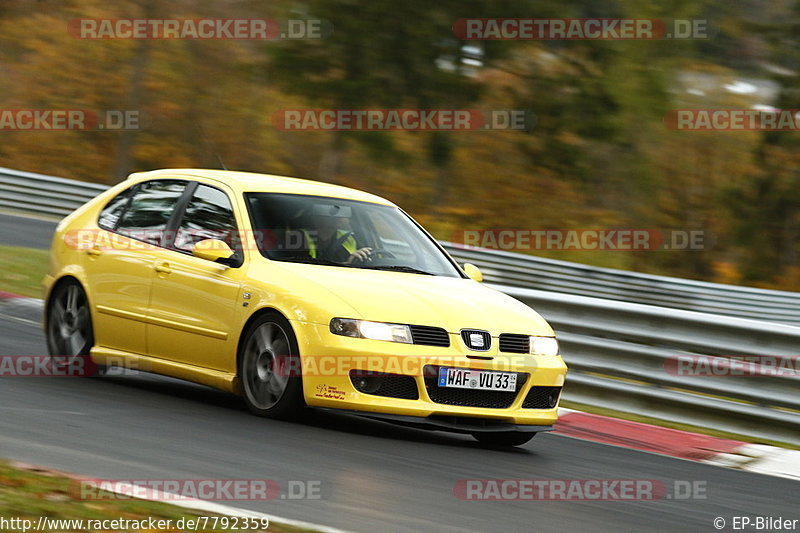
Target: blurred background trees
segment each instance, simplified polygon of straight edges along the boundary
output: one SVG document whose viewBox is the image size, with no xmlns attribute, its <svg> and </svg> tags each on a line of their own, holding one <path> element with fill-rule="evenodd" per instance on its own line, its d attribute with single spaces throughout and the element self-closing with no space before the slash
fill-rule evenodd
<svg viewBox="0 0 800 533">
<path fill-rule="evenodd" d="M 800 8 L 795 1 L 680 0 L 666 4 L 640 0 L 478 0 L 466 4 L 456 1 L 266 0 L 2 0 L 0 14 L 0 108 L 137 109 L 143 114 L 143 129 L 130 132 L 0 132 L 0 166 L 111 184 L 135 170 L 170 167 L 219 167 L 220 158 L 228 168 L 315 178 L 363 188 L 396 201 L 444 240 L 457 230 L 488 228 L 555 229 L 667 228 L 707 231 L 711 247 L 693 252 L 532 251 L 539 255 L 606 266 L 710 280 L 800 290 L 800 133 L 713 133 L 673 131 L 663 126 L 664 113 L 675 108 L 775 106 L 800 110 Z M 529 132 L 290 132 L 273 128 L 272 113 L 289 108 L 529 108 L 538 119 Z M 452 34 L 452 22 L 467 17 L 602 17 L 708 19 L 709 39 L 642 41 L 549 41 L 461 42 Z M 323 18 L 335 29 L 327 39 L 271 42 L 223 40 L 78 40 L 66 31 L 68 20 L 76 18 Z"/>
</svg>

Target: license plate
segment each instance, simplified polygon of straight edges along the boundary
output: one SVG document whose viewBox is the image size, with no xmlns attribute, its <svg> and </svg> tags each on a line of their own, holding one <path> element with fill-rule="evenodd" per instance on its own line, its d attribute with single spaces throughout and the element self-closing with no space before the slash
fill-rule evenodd
<svg viewBox="0 0 800 533">
<path fill-rule="evenodd" d="M 438 385 L 442 387 L 484 390 L 511 391 L 516 391 L 517 373 L 485 371 L 456 368 L 450 368 L 440 367 Z"/>
</svg>

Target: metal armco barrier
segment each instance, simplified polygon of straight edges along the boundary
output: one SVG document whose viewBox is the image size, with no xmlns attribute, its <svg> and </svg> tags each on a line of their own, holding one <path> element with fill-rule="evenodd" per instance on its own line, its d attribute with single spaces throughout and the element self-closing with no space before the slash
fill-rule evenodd
<svg viewBox="0 0 800 533">
<path fill-rule="evenodd" d="M 575 263 L 500 251 L 467 248 L 451 243 L 443 243 L 448 252 L 459 261 L 473 263 L 483 271 L 485 281 L 499 284 L 638 303 L 796 325 L 800 326 L 800 293 L 720 284 L 596 267 Z"/>
<path fill-rule="evenodd" d="M 492 285 L 537 310 L 556 330 L 565 360 L 570 368 L 564 393 L 566 400 L 610 409 L 800 445 L 800 374 L 796 371 L 800 365 L 800 328 L 752 320 L 500 285 Z M 700 377 L 692 374 L 703 367 L 680 368 L 679 359 L 711 362 L 711 357 L 755 356 L 783 371 L 770 376 L 744 376 L 735 371 L 708 372 Z"/>
<path fill-rule="evenodd" d="M 482 269 L 487 283 L 535 308 L 553 325 L 559 337 L 565 360 L 571 369 L 563 397 L 570 401 L 800 445 L 800 375 L 760 377 L 724 376 L 689 376 L 669 370 L 679 356 L 725 356 L 746 355 L 769 356 L 796 369 L 800 348 L 800 315 L 800 293 L 784 292 L 717 284 L 622 271 L 498 251 L 469 249 L 450 243 L 442 244 L 458 261 L 474 263 Z M 0 208 L 61 218 L 107 188 L 101 185 L 0 168 Z"/>
<path fill-rule="evenodd" d="M 108 188 L 102 185 L 26 172 L 22 172 L 0 167 L 0 208 L 49 216 L 63 217 Z"/>
</svg>

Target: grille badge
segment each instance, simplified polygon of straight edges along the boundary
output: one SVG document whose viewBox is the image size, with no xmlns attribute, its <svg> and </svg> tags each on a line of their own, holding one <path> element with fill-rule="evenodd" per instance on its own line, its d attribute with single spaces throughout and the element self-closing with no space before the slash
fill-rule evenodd
<svg viewBox="0 0 800 533">
<path fill-rule="evenodd" d="M 491 348 L 492 340 L 490 333 L 484 330 L 466 329 L 461 329 L 461 338 L 465 345 L 470 349 L 476 351 L 487 351 Z"/>
</svg>

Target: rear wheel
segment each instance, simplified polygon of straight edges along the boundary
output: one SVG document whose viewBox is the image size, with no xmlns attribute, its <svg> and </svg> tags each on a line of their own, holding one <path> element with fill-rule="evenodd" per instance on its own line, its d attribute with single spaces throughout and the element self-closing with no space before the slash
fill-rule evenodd
<svg viewBox="0 0 800 533">
<path fill-rule="evenodd" d="M 259 416 L 281 419 L 296 418 L 306 408 L 303 395 L 299 353 L 295 336 L 288 320 L 276 312 L 270 312 L 257 318 L 246 333 L 239 358 L 239 373 L 244 402 L 250 411 Z"/>
<path fill-rule="evenodd" d="M 90 376 L 97 374 L 102 368 L 92 363 L 89 354 L 94 344 L 93 327 L 86 293 L 77 281 L 65 281 L 57 286 L 53 291 L 47 307 L 47 318 L 46 339 L 49 353 L 54 365 L 79 367 L 84 370 L 83 375 Z"/>
<path fill-rule="evenodd" d="M 482 444 L 489 446 L 519 446 L 525 444 L 535 437 L 537 433 L 511 432 L 489 432 L 487 433 L 474 433 L 472 434 L 475 439 Z"/>
</svg>

